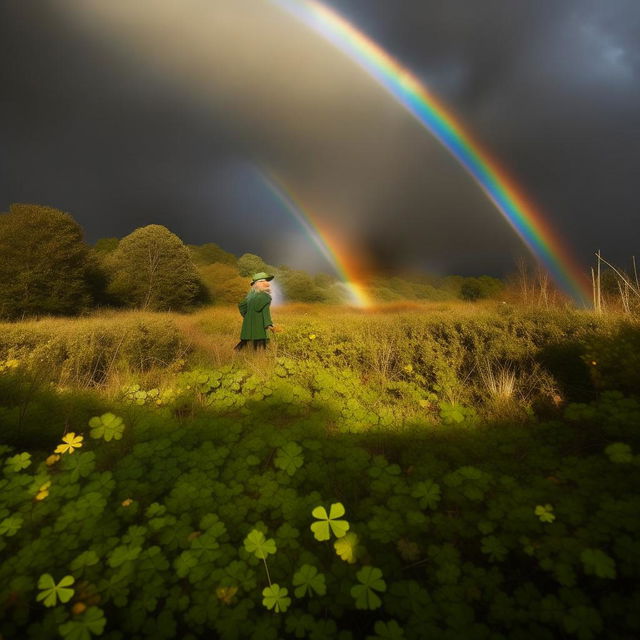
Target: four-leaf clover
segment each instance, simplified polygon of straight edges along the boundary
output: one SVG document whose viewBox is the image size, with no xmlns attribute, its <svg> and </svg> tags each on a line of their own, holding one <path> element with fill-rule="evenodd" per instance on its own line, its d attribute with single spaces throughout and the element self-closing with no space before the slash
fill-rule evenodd
<svg viewBox="0 0 640 640">
<path fill-rule="evenodd" d="M 18 472 L 30 466 L 31 462 L 31 454 L 26 452 L 22 452 L 24 453 L 17 454 L 6 460 L 5 465 L 10 471 Z"/>
<path fill-rule="evenodd" d="M 65 603 L 69 601 L 74 594 L 74 589 L 69 587 L 75 582 L 74 577 L 70 575 L 64 576 L 57 585 L 52 576 L 48 573 L 40 576 L 38 583 L 38 587 L 41 591 L 36 598 L 37 601 L 42 601 L 46 607 L 52 607 L 56 605 L 58 601 Z"/>
<path fill-rule="evenodd" d="M 537 505 L 534 512 L 539 518 L 541 522 L 550 523 L 554 521 L 556 517 L 553 513 L 553 506 L 550 504 L 546 504 L 544 505 Z"/>
<path fill-rule="evenodd" d="M 278 453 L 274 461 L 276 466 L 286 472 L 289 476 L 293 476 L 297 469 L 303 465 L 304 459 L 302 455 L 302 448 L 296 442 L 290 442 L 278 449 Z"/>
<path fill-rule="evenodd" d="M 316 539 L 322 541 L 330 539 L 330 532 L 333 532 L 336 538 L 340 538 L 344 536 L 350 527 L 349 521 L 336 519 L 345 514 L 345 507 L 340 503 L 332 503 L 328 515 L 326 510 L 323 506 L 319 506 L 313 509 L 312 516 L 320 521 L 312 523 L 310 527 Z"/>
</svg>

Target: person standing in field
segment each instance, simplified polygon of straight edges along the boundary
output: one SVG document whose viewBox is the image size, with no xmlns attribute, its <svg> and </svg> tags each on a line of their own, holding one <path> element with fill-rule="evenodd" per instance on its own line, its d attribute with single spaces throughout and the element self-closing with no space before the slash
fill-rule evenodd
<svg viewBox="0 0 640 640">
<path fill-rule="evenodd" d="M 247 295 L 238 305 L 241 314 L 243 318 L 240 341 L 235 347 L 235 350 L 241 350 L 252 342 L 254 351 L 259 348 L 264 349 L 269 339 L 267 332 L 276 330 L 273 324 L 270 313 L 271 296 L 270 281 L 275 277 L 264 272 L 253 274 L 251 288 Z"/>
</svg>

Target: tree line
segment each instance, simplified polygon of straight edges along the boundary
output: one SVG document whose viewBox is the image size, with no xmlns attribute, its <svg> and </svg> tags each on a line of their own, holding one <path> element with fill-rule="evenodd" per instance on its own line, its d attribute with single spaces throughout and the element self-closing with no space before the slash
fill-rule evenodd
<svg viewBox="0 0 640 640">
<path fill-rule="evenodd" d="M 70 214 L 51 207 L 32 204 L 11 204 L 8 212 L 0 214 L 0 318 L 11 319 L 43 315 L 73 315 L 98 307 L 134 308 L 158 311 L 186 311 L 200 305 L 236 303 L 246 294 L 249 278 L 254 272 L 273 272 L 286 299 L 294 301 L 339 303 L 345 300 L 346 292 L 338 279 L 323 273 L 315 275 L 283 265 L 279 266 L 268 265 L 261 257 L 250 253 L 237 257 L 213 243 L 187 245 L 166 227 L 153 224 L 135 230 L 124 238 L 103 238 L 90 247 L 84 240 L 83 230 Z M 501 290 L 502 282 L 484 275 L 479 278 L 417 276 L 410 279 L 380 276 L 368 282 L 371 295 L 381 301 L 412 299 L 441 300 L 459 298 L 472 300 L 492 296 Z"/>
</svg>

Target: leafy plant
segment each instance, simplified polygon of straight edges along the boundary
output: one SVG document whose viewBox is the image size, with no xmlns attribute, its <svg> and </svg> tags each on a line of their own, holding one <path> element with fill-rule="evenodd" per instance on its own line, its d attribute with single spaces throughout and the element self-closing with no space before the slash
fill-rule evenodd
<svg viewBox="0 0 640 640">
<path fill-rule="evenodd" d="M 76 435 L 73 431 L 63 436 L 62 440 L 62 444 L 58 445 L 54 451 L 56 453 L 65 453 L 74 454 L 75 449 L 79 448 L 83 446 L 83 435 Z"/>
<path fill-rule="evenodd" d="M 306 564 L 301 566 L 299 570 L 293 575 L 293 585 L 296 587 L 294 593 L 297 598 L 301 598 L 307 595 L 317 594 L 323 596 L 326 592 L 325 576 L 318 572 L 318 568 Z"/>
<path fill-rule="evenodd" d="M 291 599 L 288 595 L 288 590 L 279 586 L 277 583 L 273 583 L 273 584 L 263 589 L 262 593 L 264 606 L 269 610 L 273 609 L 277 613 L 282 613 L 286 612 L 291 603 Z"/>
<path fill-rule="evenodd" d="M 360 609 L 371 610 L 379 608 L 383 603 L 376 592 L 382 592 L 386 591 L 386 584 L 382 577 L 383 575 L 381 570 L 377 568 L 369 566 L 364 566 L 356 575 L 360 584 L 355 585 L 351 588 L 350 592 L 355 601 L 356 608 Z"/>
<path fill-rule="evenodd" d="M 47 573 L 40 576 L 37 587 L 41 590 L 36 599 L 38 601 L 42 601 L 46 607 L 53 607 L 59 602 L 64 603 L 68 602 L 73 596 L 75 591 L 71 587 L 75 581 L 74 577 L 70 575 L 64 576 L 57 584 L 51 575 Z"/>
<path fill-rule="evenodd" d="M 59 630 L 61 636 L 67 640 L 91 640 L 92 636 L 102 635 L 106 622 L 102 611 L 99 607 L 91 606 L 81 616 L 77 618 L 60 625 Z"/>
<path fill-rule="evenodd" d="M 91 429 L 90 433 L 91 437 L 96 439 L 101 438 L 108 442 L 113 439 L 118 440 L 122 438 L 125 426 L 123 420 L 119 417 L 109 412 L 97 417 L 92 417 L 89 421 L 89 425 Z"/>
<path fill-rule="evenodd" d="M 346 513 L 344 506 L 340 503 L 334 503 L 330 505 L 329 514 L 323 506 L 318 506 L 313 509 L 312 516 L 320 521 L 312 523 L 310 527 L 316 539 L 320 541 L 329 540 L 332 532 L 336 538 L 341 538 L 346 534 L 350 527 L 349 521 L 338 519 Z"/>
<path fill-rule="evenodd" d="M 303 465 L 304 461 L 302 454 L 303 449 L 296 442 L 290 442 L 279 448 L 274 462 L 276 466 L 286 472 L 289 476 L 293 476 L 296 471 Z"/>
</svg>

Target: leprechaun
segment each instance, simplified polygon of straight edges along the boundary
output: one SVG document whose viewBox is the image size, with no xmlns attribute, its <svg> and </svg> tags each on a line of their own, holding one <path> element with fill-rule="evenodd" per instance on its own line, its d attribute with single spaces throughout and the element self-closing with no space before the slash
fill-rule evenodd
<svg viewBox="0 0 640 640">
<path fill-rule="evenodd" d="M 244 300 L 240 302 L 238 306 L 243 319 L 240 341 L 234 349 L 241 350 L 252 342 L 254 350 L 260 348 L 265 349 L 268 338 L 268 330 L 275 331 L 270 312 L 271 296 L 270 281 L 275 277 L 264 272 L 253 274 L 251 288 Z"/>
</svg>

